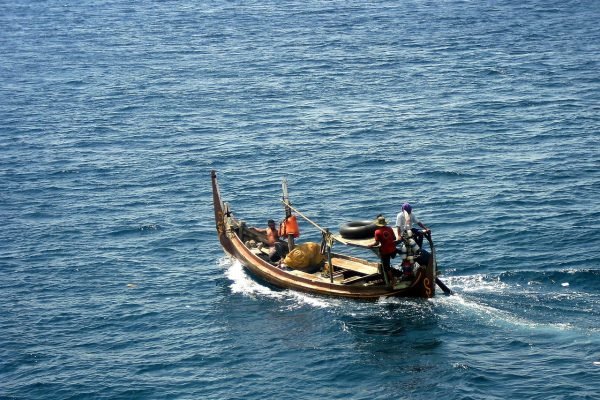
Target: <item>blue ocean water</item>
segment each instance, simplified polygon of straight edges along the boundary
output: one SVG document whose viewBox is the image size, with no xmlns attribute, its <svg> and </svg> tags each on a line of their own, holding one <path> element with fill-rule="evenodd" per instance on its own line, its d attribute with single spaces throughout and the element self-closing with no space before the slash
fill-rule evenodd
<svg viewBox="0 0 600 400">
<path fill-rule="evenodd" d="M 600 390 L 600 24 L 600 1 L 312 1 L 40 1 L 0 2 L 0 399 L 10 399 L 596 399 Z M 281 178 L 288 178 L 292 202 L 315 222 L 332 229 L 349 220 L 369 218 L 381 212 L 392 219 L 402 203 L 409 200 L 422 220 L 432 229 L 444 280 L 457 294 L 431 299 L 385 299 L 372 303 L 319 297 L 271 288 L 252 279 L 238 263 L 224 257 L 213 226 L 209 170 L 219 171 L 222 192 L 238 216 L 255 225 L 284 215 L 279 199 Z M 302 240 L 319 238 L 308 223 L 301 222 Z"/>
</svg>

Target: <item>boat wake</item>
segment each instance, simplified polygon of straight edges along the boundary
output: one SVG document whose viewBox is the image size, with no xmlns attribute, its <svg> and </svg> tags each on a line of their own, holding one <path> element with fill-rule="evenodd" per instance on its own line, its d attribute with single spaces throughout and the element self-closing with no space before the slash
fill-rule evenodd
<svg viewBox="0 0 600 400">
<path fill-rule="evenodd" d="M 241 263 L 237 260 L 225 257 L 219 261 L 220 266 L 225 269 L 225 275 L 231 282 L 230 288 L 233 293 L 255 298 L 260 297 L 274 299 L 287 302 L 286 309 L 294 309 L 306 305 L 322 308 L 334 307 L 338 300 L 333 301 L 327 300 L 314 296 L 290 290 L 275 290 L 253 279 L 246 271 Z"/>
<path fill-rule="evenodd" d="M 443 277 L 445 283 L 457 292 L 468 293 L 509 293 L 522 292 L 528 293 L 539 292 L 561 295 L 567 293 L 593 294 L 597 292 L 600 282 L 600 271 L 592 269 L 569 269 L 556 271 L 513 271 L 496 274 L 479 274 L 460 276 L 447 276 Z"/>
<path fill-rule="evenodd" d="M 481 292 L 502 293 L 509 289 L 509 285 L 501 281 L 499 277 L 493 277 L 481 274 L 475 274 L 477 275 L 444 277 L 444 283 L 454 290 L 452 291 L 465 293 L 476 292 Z"/>
<path fill-rule="evenodd" d="M 546 271 L 514 271 L 491 275 L 477 274 L 473 275 L 444 277 L 444 281 L 454 290 L 455 296 L 436 296 L 435 304 L 447 309 L 449 315 L 464 321 L 468 321 L 498 328 L 520 328 L 555 332 L 564 331 L 598 332 L 598 328 L 590 322 L 590 313 L 600 316 L 597 311 L 600 298 L 597 291 L 598 270 L 580 270 Z"/>
<path fill-rule="evenodd" d="M 268 287 L 260 284 L 254 280 L 248 275 L 239 261 L 225 257 L 218 262 L 225 270 L 226 277 L 232 282 L 230 286 L 232 293 L 240 294 L 252 297 L 262 296 L 280 299 L 284 297 L 282 293 L 272 290 Z"/>
<path fill-rule="evenodd" d="M 496 328 L 511 328 L 543 330 L 556 331 L 561 331 L 573 329 L 572 324 L 567 322 L 548 322 L 536 321 L 519 314 L 519 311 L 506 310 L 483 302 L 476 298 L 472 298 L 467 295 L 458 294 L 452 296 L 440 298 L 436 298 L 436 302 L 439 306 L 449 308 L 449 312 L 448 316 L 452 315 L 452 319 L 458 316 L 460 320 L 472 320 L 483 325 Z"/>
<path fill-rule="evenodd" d="M 506 273 L 495 276 L 479 274 L 466 276 L 444 276 L 445 283 L 454 290 L 455 294 L 451 296 L 445 296 L 441 293 L 432 299 L 383 298 L 376 302 L 359 303 L 337 298 L 327 298 L 290 290 L 278 290 L 256 280 L 247 272 L 239 261 L 226 256 L 218 261 L 230 283 L 230 292 L 252 298 L 271 299 L 280 303 L 282 311 L 296 310 L 305 307 L 327 309 L 347 315 L 369 315 L 383 312 L 389 319 L 400 315 L 404 318 L 408 316 L 419 317 L 435 315 L 442 320 L 451 321 L 459 321 L 463 324 L 478 324 L 499 329 L 511 329 L 553 332 L 575 331 L 598 332 L 597 328 L 577 318 L 564 321 L 565 306 L 574 314 L 579 314 L 578 307 L 588 308 L 600 300 L 596 295 L 594 300 L 589 297 L 589 293 L 578 293 L 572 287 L 577 285 L 575 277 L 579 274 L 589 275 L 589 271 L 575 272 L 571 271 L 548 273 Z M 554 278 L 548 285 L 539 283 L 550 274 Z M 573 285 L 563 285 L 570 276 Z M 583 297 L 586 303 L 582 304 Z"/>
</svg>

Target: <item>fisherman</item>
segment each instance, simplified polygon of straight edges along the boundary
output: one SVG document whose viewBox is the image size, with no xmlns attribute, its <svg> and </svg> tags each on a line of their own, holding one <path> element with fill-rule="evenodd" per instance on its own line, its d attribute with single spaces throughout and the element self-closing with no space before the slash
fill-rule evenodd
<svg viewBox="0 0 600 400">
<path fill-rule="evenodd" d="M 402 206 L 402 210 L 398 214 L 396 220 L 396 226 L 398 230 L 398 234 L 401 240 L 405 239 L 405 234 L 409 238 L 414 235 L 416 238 L 416 242 L 420 248 L 422 248 L 423 238 L 423 232 L 427 233 L 431 231 L 417 218 L 417 216 L 412 211 L 412 206 L 408 203 L 404 203 Z M 421 227 L 423 231 L 413 228 L 413 224 L 416 224 Z"/>
<path fill-rule="evenodd" d="M 374 236 L 374 242 L 368 245 L 369 248 L 373 248 L 379 245 L 379 253 L 381 260 L 381 270 L 380 272 L 387 284 L 391 284 L 393 276 L 390 263 L 391 263 L 391 258 L 395 257 L 397 252 L 396 245 L 396 236 L 393 229 L 387 225 L 386 219 L 380 214 L 375 221 L 375 225 L 378 227 L 375 231 Z"/>
<path fill-rule="evenodd" d="M 276 228 L 275 221 L 270 218 L 267 222 L 267 229 L 260 229 L 258 230 L 266 235 L 267 244 L 269 247 L 269 257 L 270 261 L 274 262 L 278 262 L 282 258 L 285 253 L 285 244 L 280 241 L 280 237 L 278 229 Z"/>
</svg>

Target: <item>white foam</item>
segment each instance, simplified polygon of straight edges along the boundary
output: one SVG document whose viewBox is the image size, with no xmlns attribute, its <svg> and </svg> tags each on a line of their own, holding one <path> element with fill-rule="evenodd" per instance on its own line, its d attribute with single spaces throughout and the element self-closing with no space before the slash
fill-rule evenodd
<svg viewBox="0 0 600 400">
<path fill-rule="evenodd" d="M 337 299 L 329 298 L 324 298 L 313 296 L 309 294 L 289 290 L 284 292 L 292 299 L 298 302 L 296 305 L 300 305 L 303 304 L 318 308 L 328 308 L 339 304 Z"/>
<path fill-rule="evenodd" d="M 535 322 L 516 315 L 508 311 L 498 309 L 492 306 L 480 303 L 465 297 L 459 294 L 442 297 L 436 300 L 440 304 L 445 304 L 450 306 L 462 313 L 471 312 L 482 322 L 487 325 L 497 327 L 509 325 L 520 328 L 535 329 L 565 330 L 569 330 L 573 328 L 571 324 L 567 323 L 555 323 L 551 324 Z"/>
<path fill-rule="evenodd" d="M 252 297 L 260 296 L 282 300 L 290 300 L 291 304 L 287 304 L 287 308 L 296 308 L 302 305 L 307 305 L 320 308 L 330 307 L 338 303 L 330 299 L 326 299 L 291 290 L 277 291 L 259 283 L 250 276 L 239 261 L 231 258 L 224 258 L 219 261 L 219 265 L 224 268 L 226 277 L 232 281 L 230 287 L 232 292 Z"/>
<path fill-rule="evenodd" d="M 236 293 L 245 295 L 252 297 L 259 295 L 276 298 L 281 298 L 282 294 L 279 292 L 271 290 L 269 287 L 262 285 L 251 278 L 246 272 L 242 264 L 237 260 L 229 258 L 224 258 L 219 261 L 220 266 L 226 268 L 225 273 L 226 277 L 232 281 L 230 286 L 232 293 Z"/>
<path fill-rule="evenodd" d="M 486 275 L 476 274 L 477 275 L 461 276 L 456 276 L 444 278 L 446 284 L 451 288 L 455 290 L 460 289 L 461 292 L 488 292 L 501 293 L 506 291 L 509 287 L 506 283 L 502 282 L 499 277 L 490 280 Z"/>
</svg>

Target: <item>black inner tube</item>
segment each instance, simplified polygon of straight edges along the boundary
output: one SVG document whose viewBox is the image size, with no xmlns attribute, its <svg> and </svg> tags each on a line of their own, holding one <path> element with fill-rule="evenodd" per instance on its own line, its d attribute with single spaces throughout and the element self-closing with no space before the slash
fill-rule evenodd
<svg viewBox="0 0 600 400">
<path fill-rule="evenodd" d="M 374 237 L 374 233 L 377 228 L 376 224 L 371 220 L 360 220 L 356 221 L 351 221 L 340 226 L 340 234 L 343 238 L 350 239 L 366 239 Z"/>
</svg>

